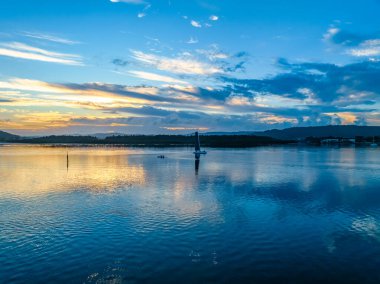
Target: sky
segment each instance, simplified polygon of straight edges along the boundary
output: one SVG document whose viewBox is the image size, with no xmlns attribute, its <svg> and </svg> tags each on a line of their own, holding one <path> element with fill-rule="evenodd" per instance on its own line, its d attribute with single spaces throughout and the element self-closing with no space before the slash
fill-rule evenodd
<svg viewBox="0 0 380 284">
<path fill-rule="evenodd" d="M 205 132 L 234 131 L 255 131 L 301 126 L 338 125 L 380 125 L 380 0 L 321 0 L 317 1 L 281 0 L 95 0 L 2 0 L 0 12 L 0 130 L 23 135 L 114 133 L 137 134 L 185 134 L 199 130 Z"/>
</svg>

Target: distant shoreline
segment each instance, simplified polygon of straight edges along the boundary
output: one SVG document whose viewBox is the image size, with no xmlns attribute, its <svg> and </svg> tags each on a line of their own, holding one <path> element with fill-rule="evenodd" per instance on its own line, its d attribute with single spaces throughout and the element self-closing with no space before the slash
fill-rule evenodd
<svg viewBox="0 0 380 284">
<path fill-rule="evenodd" d="M 331 125 L 327 126 L 299 127 L 288 128 L 280 130 L 275 129 L 264 131 L 222 132 L 208 132 L 200 134 L 200 138 L 202 147 L 221 148 L 248 148 L 262 146 L 289 145 L 306 145 L 317 146 L 321 145 L 340 146 L 355 145 L 361 147 L 371 146 L 375 144 L 380 146 L 380 126 L 360 126 L 352 125 L 336 126 Z M 193 132 L 186 135 L 158 134 L 160 135 L 138 135 L 117 133 L 113 134 L 100 133 L 88 135 L 53 135 L 47 136 L 25 137 L 5 132 L 0 130 L 0 142 L 21 144 L 62 145 L 83 145 L 87 146 L 94 145 L 107 145 L 121 147 L 194 147 L 195 140 Z"/>
<path fill-rule="evenodd" d="M 147 145 L 131 144 L 97 144 L 75 143 L 24 143 L 4 142 L 0 142 L 0 146 L 26 146 L 49 147 L 59 147 L 76 148 L 74 147 L 83 148 L 90 147 L 97 148 L 95 147 L 108 148 L 163 148 L 184 148 L 193 149 L 195 145 L 159 145 L 151 144 Z M 263 147 L 282 147 L 286 146 L 291 147 L 297 147 L 304 148 L 302 147 L 335 148 L 366 148 L 371 146 L 369 145 L 357 145 L 353 144 L 347 145 L 321 145 L 292 142 L 293 143 L 277 144 L 270 144 L 240 147 L 232 146 L 202 146 L 202 148 L 224 149 L 245 149 Z"/>
<path fill-rule="evenodd" d="M 34 138 L 24 138 L 8 141 L 4 141 L 12 144 L 43 145 L 105 145 L 124 147 L 155 147 L 159 148 L 178 147 L 194 147 L 194 136 L 168 135 L 160 135 L 152 136 L 136 135 L 134 136 L 112 136 L 101 139 L 91 136 L 50 136 Z M 247 148 L 260 146 L 285 145 L 293 143 L 295 141 L 277 139 L 263 136 L 245 135 L 219 136 L 209 136 L 201 136 L 201 143 L 202 147 L 221 148 Z"/>
<path fill-rule="evenodd" d="M 139 144 L 94 144 L 70 143 L 24 143 L 4 142 L 0 142 L 0 146 L 29 146 L 52 147 L 66 147 L 70 148 L 79 147 L 96 147 L 113 148 L 111 147 L 120 148 L 186 148 L 193 149 L 195 145 L 161 145 L 151 144 L 147 145 Z M 202 146 L 202 148 L 210 148 L 221 149 L 225 148 L 232 149 L 242 149 L 246 148 L 267 147 L 294 146 L 301 146 L 296 143 L 288 143 L 284 144 L 265 144 L 249 146 L 239 146 L 241 147 L 233 146 Z"/>
</svg>

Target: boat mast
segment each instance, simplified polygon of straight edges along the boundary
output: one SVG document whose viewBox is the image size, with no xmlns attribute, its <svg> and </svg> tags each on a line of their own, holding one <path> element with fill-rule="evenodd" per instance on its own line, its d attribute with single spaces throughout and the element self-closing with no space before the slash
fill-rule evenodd
<svg viewBox="0 0 380 284">
<path fill-rule="evenodd" d="M 200 151 L 200 146 L 199 133 L 197 132 L 195 132 L 195 151 L 198 152 Z"/>
</svg>

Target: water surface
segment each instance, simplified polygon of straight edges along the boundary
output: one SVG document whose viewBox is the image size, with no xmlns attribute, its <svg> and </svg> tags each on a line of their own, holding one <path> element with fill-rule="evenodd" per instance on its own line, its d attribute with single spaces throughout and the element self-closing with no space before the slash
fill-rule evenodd
<svg viewBox="0 0 380 284">
<path fill-rule="evenodd" d="M 172 283 L 317 283 L 380 283 L 380 149 L 268 147 L 239 150 L 208 149 L 209 153 L 196 162 L 191 149 L 182 148 L 172 149 L 78 148 L 2 145 L 0 149 L 0 283 L 31 283 L 66 282 L 75 283 L 134 283 L 149 282 Z M 65 159 L 69 151 L 69 166 Z M 157 159 L 162 153 L 166 159 Z"/>
</svg>

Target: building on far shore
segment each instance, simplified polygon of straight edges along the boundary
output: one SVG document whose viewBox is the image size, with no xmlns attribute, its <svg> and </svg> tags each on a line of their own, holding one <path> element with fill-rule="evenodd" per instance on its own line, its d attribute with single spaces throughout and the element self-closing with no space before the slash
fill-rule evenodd
<svg viewBox="0 0 380 284">
<path fill-rule="evenodd" d="M 356 142 L 355 138 L 344 138 L 338 137 L 340 138 L 329 138 L 323 139 L 320 141 L 321 145 L 354 145 Z"/>
<path fill-rule="evenodd" d="M 375 146 L 380 145 L 380 136 L 371 136 L 367 137 L 361 136 L 357 136 L 353 138 L 351 137 L 335 137 L 329 136 L 331 137 L 306 137 L 308 138 L 298 140 L 298 143 L 302 144 L 313 145 L 321 145 L 326 146 L 330 145 L 337 146 L 335 145 L 342 146 L 349 146 L 353 145 L 358 146 Z"/>
</svg>

